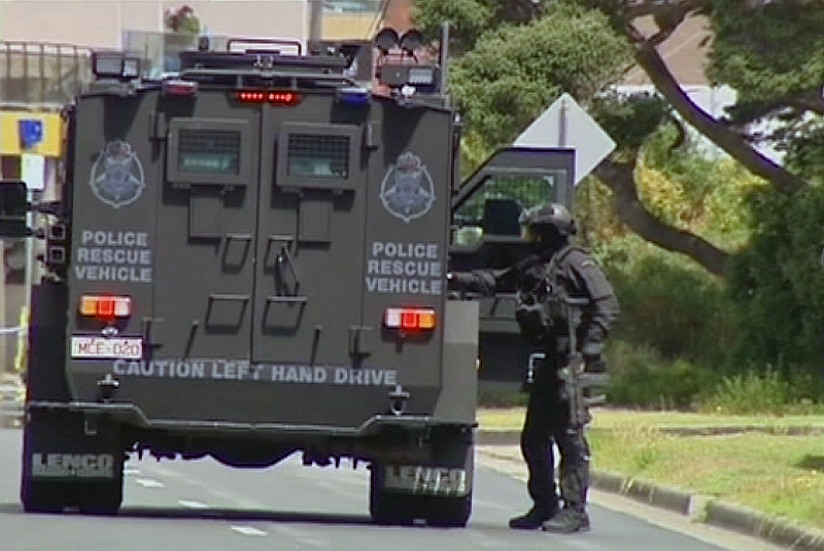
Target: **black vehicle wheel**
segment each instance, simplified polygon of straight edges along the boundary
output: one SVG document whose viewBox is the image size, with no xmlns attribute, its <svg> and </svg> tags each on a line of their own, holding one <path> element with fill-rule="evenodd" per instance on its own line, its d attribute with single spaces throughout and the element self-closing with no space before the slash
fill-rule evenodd
<svg viewBox="0 0 824 551">
<path fill-rule="evenodd" d="M 438 527 L 449 528 L 466 527 L 472 510 L 472 495 L 471 493 L 464 497 L 454 498 L 433 498 L 427 510 L 429 511 L 426 519 L 428 525 Z"/>
<path fill-rule="evenodd" d="M 77 509 L 83 514 L 108 516 L 117 514 L 122 503 L 122 479 L 102 482 L 79 483 L 73 482 L 53 482 L 35 481 L 24 478 L 21 491 L 21 499 L 24 511 L 34 513 L 45 513 L 58 514 L 67 509 Z"/>
<path fill-rule="evenodd" d="M 370 513 L 375 523 L 381 525 L 409 526 L 416 520 L 423 520 L 429 526 L 446 528 L 455 527 L 465 527 L 471 514 L 472 504 L 472 494 L 456 498 L 412 495 L 388 491 L 384 488 L 383 479 L 383 467 L 373 463 L 370 478 Z"/>
<path fill-rule="evenodd" d="M 118 480 L 94 483 L 85 489 L 86 494 L 79 504 L 80 511 L 85 514 L 107 516 L 116 515 L 121 507 L 123 494 L 122 478 Z"/>
<path fill-rule="evenodd" d="M 66 492 L 65 483 L 51 482 L 36 482 L 30 479 L 24 479 L 21 488 L 21 501 L 25 512 L 32 513 L 61 513 L 66 505 L 66 501 L 65 496 Z"/>
<path fill-rule="evenodd" d="M 67 509 L 95 515 L 113 515 L 119 511 L 123 497 L 123 464 L 126 457 L 118 427 L 105 421 L 96 424 L 97 434 L 92 436 L 83 434 L 84 420 L 83 416 L 59 412 L 47 412 L 37 410 L 31 413 L 24 428 L 23 463 L 21 473 L 20 498 L 25 512 L 42 513 L 61 513 Z"/>
<path fill-rule="evenodd" d="M 411 525 L 415 519 L 415 496 L 396 493 L 386 490 L 384 484 L 384 467 L 374 462 L 370 468 L 370 493 L 369 506 L 371 517 L 376 524 L 383 525 Z"/>
</svg>

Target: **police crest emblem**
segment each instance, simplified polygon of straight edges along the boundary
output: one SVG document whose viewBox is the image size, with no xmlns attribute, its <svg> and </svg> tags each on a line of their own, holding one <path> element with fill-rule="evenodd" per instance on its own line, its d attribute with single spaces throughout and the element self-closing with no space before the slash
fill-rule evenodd
<svg viewBox="0 0 824 551">
<path fill-rule="evenodd" d="M 141 195 L 145 185 L 143 168 L 136 154 L 128 143 L 120 140 L 115 140 L 107 144 L 94 163 L 91 170 L 90 185 L 95 195 L 103 202 L 115 208 L 119 208 L 132 203 Z"/>
<path fill-rule="evenodd" d="M 387 172 L 382 182 L 380 196 L 383 205 L 389 213 L 405 222 L 409 222 L 426 214 L 431 208 L 435 200 L 434 184 L 425 165 L 423 165 L 420 158 L 409 151 L 399 156 L 395 163 Z"/>
</svg>

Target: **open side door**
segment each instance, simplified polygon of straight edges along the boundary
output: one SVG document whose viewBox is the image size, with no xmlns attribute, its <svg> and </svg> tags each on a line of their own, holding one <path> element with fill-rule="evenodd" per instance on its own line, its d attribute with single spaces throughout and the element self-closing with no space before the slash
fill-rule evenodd
<svg viewBox="0 0 824 551">
<path fill-rule="evenodd" d="M 529 254 L 528 244 L 520 235 L 519 218 L 523 211 L 548 201 L 557 202 L 571 208 L 574 196 L 574 150 L 555 148 L 530 148 L 514 146 L 500 149 L 466 180 L 453 198 L 451 214 L 453 227 L 450 251 L 450 270 L 457 271 L 492 268 L 497 269 L 508 267 Z M 481 378 L 486 380 L 519 381 L 526 366 L 530 350 L 519 334 L 519 329 L 514 317 L 514 289 L 509 292 L 480 299 L 480 334 Z"/>
</svg>

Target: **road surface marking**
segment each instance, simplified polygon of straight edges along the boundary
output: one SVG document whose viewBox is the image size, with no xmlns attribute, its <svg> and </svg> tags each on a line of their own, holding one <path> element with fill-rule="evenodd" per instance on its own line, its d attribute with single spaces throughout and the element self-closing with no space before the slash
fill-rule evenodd
<svg viewBox="0 0 824 551">
<path fill-rule="evenodd" d="M 164 487 L 163 483 L 152 479 L 147 479 L 137 478 L 136 483 L 144 487 L 149 488 L 160 488 Z"/>
<path fill-rule="evenodd" d="M 308 531 L 304 531 L 296 528 L 283 525 L 275 525 L 272 529 L 287 537 L 295 540 L 300 544 L 316 547 L 327 547 L 331 544 L 323 539 L 319 538 L 314 534 Z"/>
<path fill-rule="evenodd" d="M 209 507 L 205 504 L 197 501 L 183 500 L 179 500 L 178 502 L 181 506 L 193 509 L 205 509 Z"/>
<path fill-rule="evenodd" d="M 252 536 L 266 536 L 267 534 L 266 532 L 250 526 L 241 526 L 233 525 L 230 529 L 243 535 Z"/>
</svg>

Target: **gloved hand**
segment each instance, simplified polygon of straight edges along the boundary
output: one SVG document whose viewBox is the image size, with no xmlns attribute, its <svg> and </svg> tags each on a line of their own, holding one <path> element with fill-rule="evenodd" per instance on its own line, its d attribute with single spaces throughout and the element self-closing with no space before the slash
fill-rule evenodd
<svg viewBox="0 0 824 551">
<path fill-rule="evenodd" d="M 474 278 L 469 272 L 448 272 L 447 277 L 447 288 L 451 290 L 461 290 L 471 285 Z"/>
<path fill-rule="evenodd" d="M 582 348 L 582 354 L 584 362 L 584 371 L 587 373 L 605 373 L 607 370 L 607 365 L 601 354 L 602 348 L 601 343 L 586 343 Z"/>
</svg>

